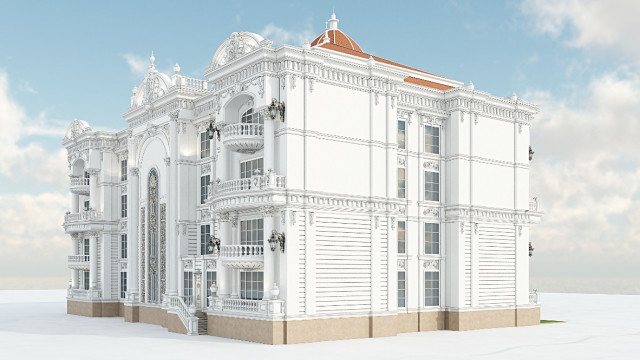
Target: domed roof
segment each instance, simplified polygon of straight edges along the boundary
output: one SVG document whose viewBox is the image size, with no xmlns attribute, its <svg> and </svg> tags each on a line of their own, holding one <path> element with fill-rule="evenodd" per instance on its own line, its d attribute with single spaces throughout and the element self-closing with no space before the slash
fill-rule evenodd
<svg viewBox="0 0 640 360">
<path fill-rule="evenodd" d="M 65 135 L 65 139 L 73 139 L 87 132 L 91 132 L 92 128 L 88 124 L 86 121 L 75 119 L 68 127 Z"/>
<path fill-rule="evenodd" d="M 155 66 L 155 57 L 152 51 L 150 58 L 150 65 L 147 73 L 139 86 L 133 89 L 133 95 L 131 99 L 131 106 L 136 107 L 151 103 L 154 100 L 166 94 L 172 85 L 171 78 L 167 75 L 158 71 Z"/>
<path fill-rule="evenodd" d="M 355 51 L 362 52 L 362 50 L 358 44 L 350 37 L 338 29 L 338 23 L 339 21 L 336 17 L 335 13 L 333 13 L 330 20 L 328 20 L 328 29 L 325 30 L 325 32 L 312 41 L 310 45 L 311 47 L 323 45 L 328 43 L 343 47 Z"/>
</svg>

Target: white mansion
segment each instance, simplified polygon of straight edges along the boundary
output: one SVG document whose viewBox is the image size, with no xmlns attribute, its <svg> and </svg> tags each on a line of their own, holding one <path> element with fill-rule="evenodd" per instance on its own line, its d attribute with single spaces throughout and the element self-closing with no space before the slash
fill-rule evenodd
<svg viewBox="0 0 640 360">
<path fill-rule="evenodd" d="M 173 76 L 158 72 L 151 55 L 149 71 L 136 88 L 124 117 L 129 127 L 116 133 L 95 131 L 84 121 L 73 120 L 62 143 L 68 151 L 72 205 L 63 225 L 73 244 L 68 263 L 72 277 L 68 292 L 67 313 L 94 317 L 123 316 L 125 321 L 158 324 L 174 332 L 211 335 L 274 344 L 395 335 L 399 333 L 444 329 L 459 330 L 539 324 L 538 296 L 529 292 L 529 230 L 542 216 L 529 194 L 530 124 L 539 108 L 516 97 L 496 97 L 467 85 L 364 53 L 354 40 L 338 29 L 338 20 L 332 15 L 328 28 L 309 45 L 272 47 L 272 42 L 250 32 L 233 33 L 217 50 L 202 79 L 184 77 L 176 63 Z"/>
</svg>

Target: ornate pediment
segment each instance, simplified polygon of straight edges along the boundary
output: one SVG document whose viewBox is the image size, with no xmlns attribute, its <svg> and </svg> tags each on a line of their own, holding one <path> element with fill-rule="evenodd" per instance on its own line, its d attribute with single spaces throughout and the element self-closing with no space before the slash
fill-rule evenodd
<svg viewBox="0 0 640 360">
<path fill-rule="evenodd" d="M 211 69 L 215 69 L 243 56 L 260 47 L 267 47 L 272 45 L 272 40 L 266 40 L 261 36 L 257 34 L 249 32 L 234 32 L 218 49 L 212 59 L 210 67 Z"/>
</svg>

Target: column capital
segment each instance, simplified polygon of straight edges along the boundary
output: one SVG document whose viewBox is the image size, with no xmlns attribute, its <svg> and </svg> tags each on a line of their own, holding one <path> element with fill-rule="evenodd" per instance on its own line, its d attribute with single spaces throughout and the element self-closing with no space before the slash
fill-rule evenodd
<svg viewBox="0 0 640 360">
<path fill-rule="evenodd" d="M 139 176 L 139 168 L 135 167 L 130 167 L 129 170 L 129 175 L 137 177 Z"/>
<path fill-rule="evenodd" d="M 92 176 L 97 176 L 100 172 L 101 171 L 100 169 L 90 168 L 85 170 Z"/>
<path fill-rule="evenodd" d="M 261 209 L 261 211 L 263 215 L 263 217 L 273 217 L 277 214 L 278 210 L 278 208 L 273 206 L 266 206 Z"/>
<path fill-rule="evenodd" d="M 94 238 L 96 238 L 100 236 L 101 234 L 101 232 L 95 231 L 90 231 L 92 232 L 88 232 L 89 237 Z"/>
</svg>

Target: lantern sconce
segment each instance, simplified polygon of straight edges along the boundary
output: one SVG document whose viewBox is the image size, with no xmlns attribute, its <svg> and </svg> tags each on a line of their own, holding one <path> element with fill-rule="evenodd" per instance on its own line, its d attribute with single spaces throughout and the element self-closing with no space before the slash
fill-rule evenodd
<svg viewBox="0 0 640 360">
<path fill-rule="evenodd" d="M 284 119 L 285 111 L 285 106 L 284 102 L 281 102 L 274 98 L 272 98 L 272 102 L 271 103 L 268 107 L 268 112 L 271 119 L 274 120 L 279 113 L 282 122 L 284 122 L 285 118 Z"/>
<path fill-rule="evenodd" d="M 279 233 L 275 230 L 273 230 L 271 235 L 268 241 L 272 252 L 275 251 L 277 245 L 279 244 L 281 253 L 284 253 L 285 249 L 285 235 L 283 231 L 283 233 Z"/>
<path fill-rule="evenodd" d="M 532 256 L 534 249 L 531 242 L 529 242 L 529 257 L 533 257 Z"/>
<path fill-rule="evenodd" d="M 208 254 L 212 254 L 214 250 L 214 248 L 217 249 L 217 252 L 220 253 L 220 243 L 221 243 L 220 239 L 213 236 L 210 236 L 210 239 L 207 245 L 207 248 Z"/>
<path fill-rule="evenodd" d="M 213 123 L 214 122 L 210 122 L 210 124 L 206 132 L 207 134 L 208 139 L 213 139 L 214 135 L 217 135 L 217 140 L 220 141 L 221 130 L 216 125 L 214 128 Z"/>
<path fill-rule="evenodd" d="M 529 146 L 529 160 L 530 162 L 533 158 L 533 156 L 535 152 L 533 151 L 531 146 Z"/>
</svg>

